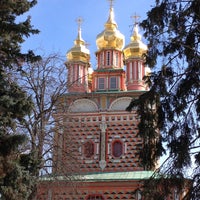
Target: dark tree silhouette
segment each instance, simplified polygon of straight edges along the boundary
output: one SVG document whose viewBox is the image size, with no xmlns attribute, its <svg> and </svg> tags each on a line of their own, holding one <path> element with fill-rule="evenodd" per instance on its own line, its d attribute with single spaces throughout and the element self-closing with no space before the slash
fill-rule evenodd
<svg viewBox="0 0 200 200">
<path fill-rule="evenodd" d="M 145 37 L 147 38 L 149 50 L 146 56 L 146 62 L 152 70 L 151 75 L 144 78 L 149 86 L 149 91 L 142 95 L 137 100 L 133 100 L 127 109 L 131 110 L 133 106 L 137 106 L 139 115 L 141 116 L 141 121 L 139 127 L 139 131 L 144 139 L 144 147 L 141 153 L 144 166 L 148 169 L 154 168 L 157 160 L 161 156 L 167 151 L 168 157 L 166 161 L 160 168 L 161 172 L 166 174 L 170 177 L 188 178 L 185 172 L 190 171 L 190 177 L 192 184 L 187 196 L 188 199 L 200 199 L 200 122 L 200 63 L 200 0 L 181 0 L 177 1 L 167 0 L 157 0 L 155 6 L 147 13 L 148 17 L 141 24 L 145 32 Z M 175 181 L 174 184 L 180 183 L 179 185 L 184 183 L 184 179 L 181 181 Z"/>
<path fill-rule="evenodd" d="M 19 199 L 17 200 L 27 199 L 31 191 L 31 189 L 34 179 L 30 172 L 21 160 L 22 153 L 20 148 L 27 138 L 22 134 L 16 130 L 16 123 L 23 123 L 25 115 L 30 113 L 33 105 L 31 99 L 27 96 L 26 92 L 21 89 L 11 75 L 14 72 L 18 72 L 22 71 L 22 65 L 24 61 L 32 62 L 40 58 L 30 51 L 26 53 L 21 53 L 21 45 L 24 41 L 25 37 L 28 37 L 32 34 L 37 34 L 38 30 L 33 28 L 30 23 L 30 18 L 27 18 L 25 21 L 17 22 L 17 17 L 23 14 L 36 4 L 36 1 L 18 0 L 15 1 L 11 0 L 1 0 L 0 3 L 0 189 L 1 199 L 12 200 Z"/>
</svg>

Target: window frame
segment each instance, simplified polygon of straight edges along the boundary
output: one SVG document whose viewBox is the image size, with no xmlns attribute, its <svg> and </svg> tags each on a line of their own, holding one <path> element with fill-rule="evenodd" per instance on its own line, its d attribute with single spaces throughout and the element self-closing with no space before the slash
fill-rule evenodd
<svg viewBox="0 0 200 200">
<path fill-rule="evenodd" d="M 119 52 L 115 52 L 115 64 L 117 68 L 119 64 Z"/>
<path fill-rule="evenodd" d="M 89 159 L 94 156 L 95 152 L 95 146 L 93 141 L 89 140 L 90 141 L 86 141 L 83 145 L 83 154 L 85 158 Z M 87 147 L 88 146 L 91 145 L 90 148 L 89 146 L 89 152 L 86 152 L 88 149 L 86 149 Z M 91 147 L 92 145 L 92 153 L 91 151 Z"/>
<path fill-rule="evenodd" d="M 116 140 L 112 142 L 112 154 L 115 158 L 119 158 L 123 155 L 124 151 L 123 146 L 123 142 L 120 140 Z M 118 152 L 119 150 L 114 148 L 117 148 L 114 146 L 116 143 L 120 144 L 121 150 L 120 148 L 120 153 Z"/>
<path fill-rule="evenodd" d="M 106 64 L 107 66 L 111 66 L 111 51 L 106 51 Z"/>
<path fill-rule="evenodd" d="M 105 90 L 105 77 L 98 77 L 98 90 Z M 101 80 L 101 81 L 100 82 L 100 80 Z M 104 82 L 101 82 L 102 81 Z M 102 88 L 102 86 L 103 86 L 103 87 Z"/>
<path fill-rule="evenodd" d="M 117 79 L 117 77 L 116 76 L 112 76 L 111 78 L 110 76 L 109 83 L 110 81 L 109 85 L 111 90 L 114 90 L 118 88 Z M 115 87 L 112 87 L 113 82 L 112 84 L 113 77 L 115 81 Z"/>
<path fill-rule="evenodd" d="M 104 65 L 104 52 L 101 52 L 100 55 L 100 66 L 103 67 Z"/>
</svg>

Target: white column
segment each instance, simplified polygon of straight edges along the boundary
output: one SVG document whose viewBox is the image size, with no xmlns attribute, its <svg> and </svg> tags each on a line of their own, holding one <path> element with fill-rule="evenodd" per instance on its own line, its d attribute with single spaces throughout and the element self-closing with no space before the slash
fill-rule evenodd
<svg viewBox="0 0 200 200">
<path fill-rule="evenodd" d="M 105 116 L 102 116 L 102 123 L 100 125 L 101 132 L 100 139 L 101 140 L 100 143 L 100 152 L 101 152 L 100 156 L 100 160 L 99 164 L 101 169 L 103 170 L 106 166 L 106 133 L 107 125 L 105 121 Z"/>
<path fill-rule="evenodd" d="M 130 72 L 129 77 L 129 81 L 132 81 L 133 77 L 133 66 L 131 61 L 129 65 Z"/>
</svg>

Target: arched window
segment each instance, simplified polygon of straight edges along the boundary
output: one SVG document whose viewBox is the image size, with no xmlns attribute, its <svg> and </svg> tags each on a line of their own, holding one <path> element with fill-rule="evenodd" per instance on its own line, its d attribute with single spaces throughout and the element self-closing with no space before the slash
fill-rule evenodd
<svg viewBox="0 0 200 200">
<path fill-rule="evenodd" d="M 119 62 L 119 55 L 117 51 L 115 54 L 115 65 L 118 66 Z"/>
<path fill-rule="evenodd" d="M 104 53 L 103 51 L 100 55 L 100 66 L 103 67 L 104 65 Z"/>
<path fill-rule="evenodd" d="M 94 143 L 91 141 L 89 141 L 85 143 L 84 146 L 84 156 L 87 158 L 89 158 L 93 156 L 94 154 Z"/>
<path fill-rule="evenodd" d="M 111 65 L 111 55 L 110 51 L 107 51 L 106 54 L 106 65 L 109 65 L 107 66 Z"/>
<path fill-rule="evenodd" d="M 101 195 L 89 195 L 86 200 L 104 200 L 103 196 Z"/>
<path fill-rule="evenodd" d="M 142 80 L 143 76 L 142 78 L 142 65 L 140 61 L 138 61 L 138 80 Z"/>
<path fill-rule="evenodd" d="M 112 152 L 114 157 L 120 157 L 122 155 L 123 151 L 123 146 L 121 141 L 117 140 L 115 141 L 114 141 L 112 145 L 112 149 L 113 151 Z"/>
</svg>

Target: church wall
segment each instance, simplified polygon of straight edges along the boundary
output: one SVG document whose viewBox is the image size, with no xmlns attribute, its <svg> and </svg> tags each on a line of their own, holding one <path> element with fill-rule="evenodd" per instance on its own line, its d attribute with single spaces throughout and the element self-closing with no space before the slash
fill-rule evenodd
<svg viewBox="0 0 200 200">
<path fill-rule="evenodd" d="M 82 116 L 70 116 L 70 122 L 67 122 L 67 130 L 62 134 L 66 134 L 70 133 L 73 143 L 77 145 L 76 150 L 77 161 L 79 162 L 80 171 L 89 172 L 102 171 L 99 164 L 101 152 L 101 132 L 100 125 L 102 122 L 102 117 L 105 117 L 105 123 L 107 124 L 105 145 L 106 157 L 106 166 L 103 171 L 123 171 L 138 170 L 142 170 L 142 167 L 139 163 L 139 157 L 138 152 L 141 148 L 142 144 L 142 141 L 140 137 L 138 137 L 138 131 L 137 126 L 138 122 L 136 113 L 127 113 L 123 112 L 121 113 L 111 113 L 107 114 L 103 113 L 94 113 L 94 115 L 83 113 Z M 112 149 L 112 145 L 114 141 L 120 141 L 123 147 L 122 151 L 122 155 L 118 157 L 113 156 Z M 93 153 L 91 153 L 91 156 L 87 156 L 83 146 L 88 142 L 92 142 L 94 146 Z M 64 158 L 65 152 L 68 151 L 64 149 L 64 154 L 62 159 L 65 164 Z M 68 160 L 65 161 L 68 162 Z"/>
<path fill-rule="evenodd" d="M 143 170 L 139 160 L 139 152 L 142 146 L 142 140 L 138 134 L 138 117 L 136 111 L 130 112 L 125 111 L 125 109 L 128 105 L 131 99 L 132 98 L 122 96 L 116 93 L 115 95 L 96 94 L 90 98 L 84 98 L 84 95 L 79 98 L 74 99 L 74 96 L 69 96 L 64 99 L 67 103 L 66 112 L 62 113 L 57 113 L 54 117 L 62 115 L 64 120 L 63 143 L 63 150 L 60 156 L 57 160 L 61 160 L 60 169 L 56 169 L 57 173 L 62 173 L 64 168 L 68 171 L 70 167 L 64 167 L 69 165 L 69 161 L 67 153 L 68 152 L 72 151 L 74 155 L 72 156 L 78 160 L 73 162 L 74 168 L 71 163 L 70 168 L 78 172 L 92 172 L 105 171 L 103 172 L 122 171 Z M 122 146 L 122 150 L 121 155 L 115 156 L 113 147 L 115 142 L 120 142 Z M 102 124 L 106 125 L 104 145 L 103 147 L 101 138 L 102 132 L 101 128 Z M 105 165 L 103 168 L 100 163 L 101 160 L 105 161 Z M 72 143 L 70 151 L 69 147 L 69 141 Z M 102 153 L 106 156 L 102 158 Z M 86 112 L 87 109 L 91 111 Z M 123 107 L 120 106 L 124 103 Z M 125 101 L 129 99 L 129 101 Z M 88 150 L 87 146 L 88 143 Z"/>
<path fill-rule="evenodd" d="M 113 181 L 103 182 L 83 182 L 75 183 L 72 185 L 63 181 L 55 182 L 51 182 L 47 181 L 39 188 L 38 195 L 38 199 L 36 200 L 46 200 L 50 199 L 57 200 L 85 200 L 91 195 L 98 197 L 98 196 L 102 196 L 102 199 L 107 200 L 107 199 L 111 199 L 115 200 L 116 199 L 120 200 L 124 199 L 131 200 L 138 200 L 138 189 L 141 188 L 142 182 L 143 181 L 139 181 L 135 180 L 137 181 L 119 181 L 111 182 Z"/>
</svg>

